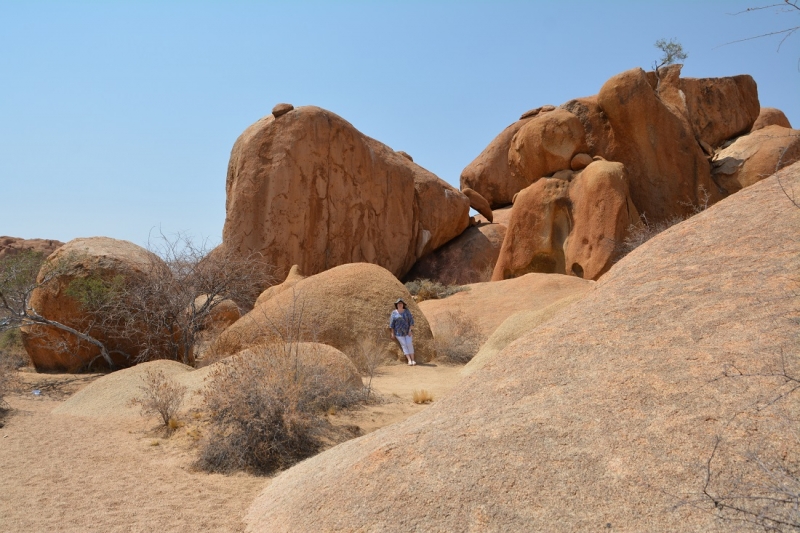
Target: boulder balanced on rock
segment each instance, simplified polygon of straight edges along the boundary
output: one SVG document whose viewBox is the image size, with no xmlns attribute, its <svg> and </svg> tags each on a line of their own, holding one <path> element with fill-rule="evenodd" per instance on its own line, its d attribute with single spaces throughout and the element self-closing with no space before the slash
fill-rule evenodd
<svg viewBox="0 0 800 533">
<path fill-rule="evenodd" d="M 345 263 L 366 262 L 380 265 L 397 276 L 405 274 L 419 258 L 460 234 L 469 224 L 469 201 L 466 196 L 414 162 L 379 142 L 364 135 L 341 117 L 317 107 L 307 106 L 285 111 L 283 106 L 277 113 L 266 116 L 248 128 L 237 140 L 232 149 L 226 184 L 226 219 L 223 231 L 223 247 L 246 256 L 257 251 L 284 276 L 294 264 L 306 275 L 312 275 Z"/>
</svg>

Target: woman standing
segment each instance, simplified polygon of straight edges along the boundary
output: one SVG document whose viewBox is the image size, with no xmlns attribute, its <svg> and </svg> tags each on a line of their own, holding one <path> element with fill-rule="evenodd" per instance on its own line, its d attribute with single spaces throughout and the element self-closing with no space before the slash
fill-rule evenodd
<svg viewBox="0 0 800 533">
<path fill-rule="evenodd" d="M 395 310 L 391 313 L 389 326 L 392 330 L 394 336 L 400 344 L 409 366 L 417 365 L 414 359 L 414 350 L 412 342 L 412 327 L 415 323 L 412 315 L 406 307 L 405 301 L 401 298 L 395 302 Z"/>
</svg>

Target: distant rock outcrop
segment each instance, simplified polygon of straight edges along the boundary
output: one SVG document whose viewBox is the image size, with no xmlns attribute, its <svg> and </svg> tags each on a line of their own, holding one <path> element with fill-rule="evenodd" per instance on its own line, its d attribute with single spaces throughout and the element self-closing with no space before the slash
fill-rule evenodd
<svg viewBox="0 0 800 533">
<path fill-rule="evenodd" d="M 214 353 L 221 356 L 234 354 L 246 348 L 267 342 L 310 341 L 331 345 L 356 361 L 363 343 L 371 343 L 400 359 L 404 358 L 398 344 L 391 339 L 388 327 L 390 313 L 397 298 L 404 298 L 415 319 L 413 340 L 417 362 L 425 362 L 434 358 L 435 350 L 432 334 L 427 320 L 404 286 L 388 271 L 380 266 L 364 263 L 354 263 L 339 266 L 318 274 L 299 280 L 291 287 L 263 301 L 221 334 L 211 347 Z"/>
<path fill-rule="evenodd" d="M 368 262 L 382 266 L 398 276 L 405 274 L 419 258 L 457 236 L 468 226 L 469 200 L 459 191 L 407 158 L 379 142 L 364 135 L 339 116 L 319 108 L 309 106 L 289 109 L 283 104 L 247 129 L 236 141 L 231 153 L 226 186 L 226 219 L 223 231 L 223 246 L 230 251 L 247 255 L 257 251 L 284 276 L 293 264 L 298 266 L 305 275 L 311 275 L 345 263 Z"/>
<path fill-rule="evenodd" d="M 0 260 L 17 254 L 24 251 L 30 251 L 43 254 L 46 258 L 64 243 L 56 240 L 42 239 L 24 239 L 6 236 L 0 236 Z"/>
<path fill-rule="evenodd" d="M 784 374 L 797 375 L 798 306 L 796 273 L 800 270 L 800 210 L 783 191 L 800 191 L 800 162 L 781 172 L 781 184 L 773 177 L 748 188 L 648 241 L 614 266 L 585 298 L 498 353 L 485 367 L 466 378 L 446 397 L 409 419 L 335 447 L 280 474 L 260 493 L 247 514 L 248 531 L 293 532 L 340 531 L 667 531 L 728 531 L 742 523 L 719 520 L 725 504 L 716 506 L 712 497 L 739 493 L 761 480 L 770 481 L 760 466 L 785 463 L 791 471 L 796 455 L 796 441 L 789 433 L 800 413 L 800 395 Z"/>
<path fill-rule="evenodd" d="M 103 237 L 73 239 L 48 257 L 44 270 L 50 265 L 59 265 L 59 275 L 50 283 L 34 290 L 30 300 L 31 307 L 43 317 L 82 331 L 87 327 L 89 318 L 79 302 L 69 294 L 68 288 L 73 280 L 94 277 L 108 281 L 117 276 L 145 275 L 152 263 L 161 260 L 150 252 L 130 242 Z M 37 370 L 73 372 L 84 369 L 91 361 L 93 368 L 106 368 L 106 363 L 99 356 L 99 348 L 82 341 L 72 334 L 52 327 L 38 326 L 22 327 L 22 337 L 25 348 Z M 120 333 L 115 334 L 113 327 L 102 330 L 90 329 L 90 335 L 105 344 L 116 366 L 129 366 L 134 364 L 139 349 L 136 340 Z M 39 274 L 40 283 L 44 271 Z"/>
</svg>

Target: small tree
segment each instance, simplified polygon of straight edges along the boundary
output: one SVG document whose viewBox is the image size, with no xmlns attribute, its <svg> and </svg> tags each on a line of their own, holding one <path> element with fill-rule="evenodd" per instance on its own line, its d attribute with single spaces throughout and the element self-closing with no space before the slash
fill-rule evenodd
<svg viewBox="0 0 800 533">
<path fill-rule="evenodd" d="M 654 62 L 653 66 L 657 76 L 659 75 L 659 69 L 664 66 L 688 59 L 688 54 L 683 49 L 682 45 L 676 38 L 672 38 L 668 41 L 662 38 L 656 41 L 654 46 L 663 52 L 663 54 L 659 60 Z"/>
<path fill-rule="evenodd" d="M 43 316 L 31 306 L 31 295 L 35 289 L 47 287 L 60 277 L 68 274 L 72 264 L 79 260 L 74 254 L 69 254 L 54 262 L 45 262 L 44 254 L 31 251 L 25 251 L 0 261 L 0 333 L 27 326 L 42 326 L 55 328 L 73 335 L 77 338 L 98 348 L 102 358 L 113 368 L 114 364 L 107 346 L 90 333 L 95 325 L 95 321 L 89 320 L 79 325 L 69 326 Z"/>
<path fill-rule="evenodd" d="M 171 239 L 162 234 L 155 246 L 151 245 L 152 257 L 142 272 L 124 273 L 122 281 L 100 282 L 84 282 L 77 288 L 70 286 L 74 293 L 79 295 L 85 310 L 95 318 L 100 328 L 134 341 L 137 348 L 136 362 L 160 359 L 168 359 L 191 363 L 200 334 L 215 309 L 226 300 L 233 300 L 241 307 L 248 308 L 255 299 L 260 288 L 273 281 L 272 270 L 259 254 L 244 258 L 227 252 L 222 248 L 209 252 L 204 244 L 198 245 L 182 234 Z"/>
</svg>

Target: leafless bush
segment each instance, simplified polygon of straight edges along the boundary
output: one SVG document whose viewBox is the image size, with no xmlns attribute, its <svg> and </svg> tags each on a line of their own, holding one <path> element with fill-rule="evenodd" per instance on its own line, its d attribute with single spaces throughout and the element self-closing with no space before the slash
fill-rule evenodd
<svg viewBox="0 0 800 533">
<path fill-rule="evenodd" d="M 209 430 L 202 444 L 198 465 L 203 470 L 221 472 L 243 470 L 265 474 L 284 468 L 316 453 L 322 446 L 322 431 L 326 423 L 324 413 L 330 408 L 348 406 L 359 400 L 359 394 L 331 367 L 300 354 L 303 343 L 292 342 L 287 344 L 273 344 L 245 351 L 225 361 L 212 373 L 204 393 L 204 402 L 211 416 Z"/>
<path fill-rule="evenodd" d="M 477 322 L 473 318 L 461 311 L 448 310 L 438 319 L 434 333 L 434 339 L 436 346 L 437 359 L 454 364 L 465 364 L 470 361 L 479 350 L 482 340 Z"/>
<path fill-rule="evenodd" d="M 357 345 L 355 357 L 354 357 L 356 366 L 363 376 L 367 377 L 367 382 L 364 386 L 364 395 L 365 401 L 369 401 L 373 392 L 372 385 L 373 378 L 378 374 L 380 366 L 384 365 L 389 357 L 387 352 L 385 343 L 370 337 L 361 340 Z"/>
<path fill-rule="evenodd" d="M 405 287 L 415 298 L 416 302 L 432 299 L 442 299 L 461 291 L 468 290 L 467 287 L 456 285 L 445 285 L 437 281 L 433 281 L 428 279 L 419 279 L 405 283 Z"/>
<path fill-rule="evenodd" d="M 171 239 L 162 234 L 156 245 L 151 245 L 151 259 L 142 272 L 128 272 L 114 285 L 106 289 L 110 296 L 98 299 L 92 297 L 93 292 L 82 287 L 70 287 L 85 309 L 98 322 L 95 327 L 109 334 L 134 341 L 137 349 L 136 362 L 160 359 L 169 359 L 192 363 L 195 349 L 214 309 L 226 300 L 233 300 L 246 309 L 256 298 L 259 288 L 272 281 L 272 270 L 260 256 L 252 256 L 244 259 L 221 248 L 209 253 L 204 244 L 197 245 L 188 237 L 181 235 Z"/>
<path fill-rule="evenodd" d="M 177 414 L 183 402 L 187 389 L 166 376 L 163 371 L 147 370 L 143 380 L 143 384 L 140 388 L 142 395 L 131 400 L 131 404 L 140 406 L 143 415 L 156 415 L 160 417 L 164 426 L 172 429 L 176 426 Z"/>
</svg>

